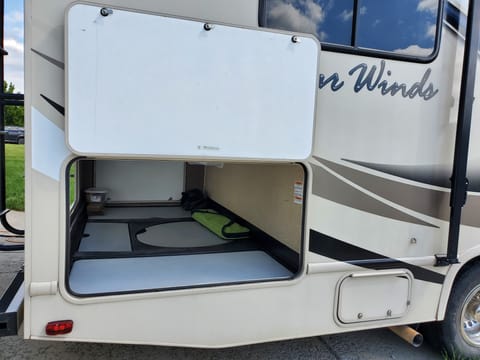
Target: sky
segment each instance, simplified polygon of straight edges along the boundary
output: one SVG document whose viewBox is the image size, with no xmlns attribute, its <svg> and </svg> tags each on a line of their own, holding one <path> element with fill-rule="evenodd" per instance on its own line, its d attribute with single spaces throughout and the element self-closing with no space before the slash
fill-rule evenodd
<svg viewBox="0 0 480 360">
<path fill-rule="evenodd" d="M 267 0 L 267 25 L 272 27 L 315 34 L 322 42 L 397 52 L 414 55 L 429 55 L 433 50 L 436 31 L 436 22 L 439 0 L 358 0 L 358 12 L 354 45 L 352 40 L 354 0 Z"/>
<path fill-rule="evenodd" d="M 5 56 L 5 79 L 8 83 L 12 82 L 15 86 L 15 91 L 23 93 L 24 89 L 23 69 L 24 67 L 23 61 L 24 51 L 24 36 L 23 27 L 24 23 L 23 12 L 23 0 L 5 0 L 5 13 L 4 36 L 4 46 L 10 55 Z"/>
</svg>

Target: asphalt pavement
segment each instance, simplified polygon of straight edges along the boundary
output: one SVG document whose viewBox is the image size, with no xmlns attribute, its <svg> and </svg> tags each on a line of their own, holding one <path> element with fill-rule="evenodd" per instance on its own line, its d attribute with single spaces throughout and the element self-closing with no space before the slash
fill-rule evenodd
<svg viewBox="0 0 480 360">
<path fill-rule="evenodd" d="M 0 338 L 0 359 L 33 359 L 37 360 L 62 359 L 74 360 L 81 359 L 144 359 L 175 360 L 186 359 L 205 360 L 227 359 L 231 360 L 242 359 L 277 359 L 357 360 L 381 360 L 385 359 L 406 360 L 430 360 L 442 359 L 441 355 L 426 344 L 419 348 L 414 348 L 386 329 L 374 330 L 335 335 L 316 337 L 214 350 L 134 345 L 55 342 L 31 340 L 26 340 L 21 336 L 15 336 Z M 0 252 L 0 294 L 4 291 L 23 264 L 23 251 Z M 23 213 L 13 212 L 8 215 L 8 222 L 19 228 L 23 228 L 24 221 Z M 0 238 L 0 243 L 11 243 L 22 239 Z M 6 231 L 0 228 L 0 235 L 6 235 Z"/>
</svg>

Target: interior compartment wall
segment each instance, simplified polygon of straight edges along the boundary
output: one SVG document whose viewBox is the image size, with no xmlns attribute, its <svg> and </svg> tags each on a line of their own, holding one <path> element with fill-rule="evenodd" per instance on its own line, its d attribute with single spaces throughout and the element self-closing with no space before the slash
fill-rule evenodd
<svg viewBox="0 0 480 360">
<path fill-rule="evenodd" d="M 104 188 L 108 190 L 107 198 L 109 202 L 152 202 L 175 201 L 180 200 L 184 185 L 185 164 L 183 162 L 144 160 L 97 160 L 95 164 L 95 187 Z"/>
<path fill-rule="evenodd" d="M 196 189 L 204 190 L 205 170 L 205 166 L 200 164 L 191 164 L 187 163 L 185 167 L 185 191 Z"/>
<path fill-rule="evenodd" d="M 303 205 L 294 200 L 295 182 L 304 182 L 304 171 L 301 166 L 294 164 L 283 165 L 267 164 L 225 164 L 223 168 L 207 167 L 205 184 L 207 193 L 210 198 L 296 251 L 300 252 L 301 242 L 302 214 Z"/>
</svg>

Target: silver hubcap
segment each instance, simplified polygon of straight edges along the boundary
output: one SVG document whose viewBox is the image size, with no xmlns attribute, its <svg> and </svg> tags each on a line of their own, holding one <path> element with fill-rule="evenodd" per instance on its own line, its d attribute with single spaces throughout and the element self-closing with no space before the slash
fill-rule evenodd
<svg viewBox="0 0 480 360">
<path fill-rule="evenodd" d="M 462 306 L 461 325 L 462 332 L 462 336 L 466 342 L 476 347 L 480 347 L 480 284 L 470 292 Z"/>
</svg>

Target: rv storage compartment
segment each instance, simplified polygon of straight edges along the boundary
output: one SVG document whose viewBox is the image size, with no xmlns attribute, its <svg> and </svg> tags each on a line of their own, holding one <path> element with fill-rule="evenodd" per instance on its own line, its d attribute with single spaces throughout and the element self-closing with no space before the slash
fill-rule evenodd
<svg viewBox="0 0 480 360">
<path fill-rule="evenodd" d="M 81 195 L 88 189 L 95 188 L 109 189 L 103 213 L 88 212 L 88 196 L 80 197 L 70 209 L 67 263 L 69 267 L 68 288 L 76 296 L 88 296 L 198 287 L 262 281 L 274 281 L 290 279 L 299 271 L 302 233 L 304 168 L 300 165 L 289 163 L 278 164 L 190 163 L 176 161 L 83 159 L 77 161 L 76 169 L 79 173 L 75 186 Z M 192 216 L 192 211 L 198 214 L 218 214 L 218 218 L 206 216 Z"/>
<path fill-rule="evenodd" d="M 360 272 L 351 274 L 343 278 L 338 285 L 337 290 L 337 318 L 342 323 L 352 323 L 399 318 L 405 315 L 411 302 L 412 281 L 413 277 L 409 271 L 403 270 L 378 270 L 374 272 Z"/>
</svg>

